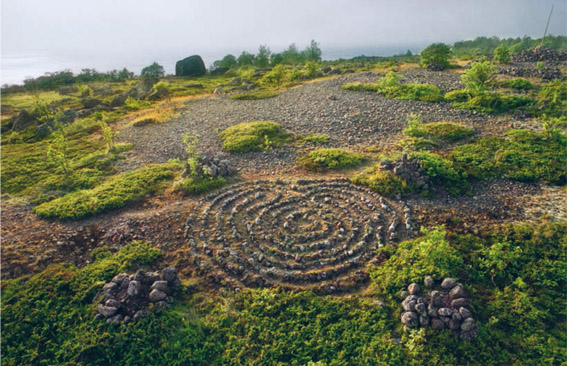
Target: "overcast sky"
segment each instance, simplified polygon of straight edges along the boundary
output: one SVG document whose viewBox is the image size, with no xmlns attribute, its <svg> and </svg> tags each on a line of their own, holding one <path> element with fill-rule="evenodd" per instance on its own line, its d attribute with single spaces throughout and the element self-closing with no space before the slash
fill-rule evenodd
<svg viewBox="0 0 567 366">
<path fill-rule="evenodd" d="M 503 37 L 528 35 L 541 38 L 552 4 L 556 4 L 549 31 L 553 34 L 566 34 L 566 0 L 373 0 L 108 0 L 1 0 L 2 55 L 40 54 L 50 57 L 115 60 L 146 58 L 160 53 L 182 57 L 194 54 L 215 54 L 236 53 L 242 50 L 256 51 L 259 44 L 266 44 L 274 51 L 280 51 L 294 41 L 302 49 L 312 38 L 319 42 L 325 58 L 325 49 L 410 45 L 419 46 L 438 41 L 449 43 L 482 35 Z"/>
</svg>

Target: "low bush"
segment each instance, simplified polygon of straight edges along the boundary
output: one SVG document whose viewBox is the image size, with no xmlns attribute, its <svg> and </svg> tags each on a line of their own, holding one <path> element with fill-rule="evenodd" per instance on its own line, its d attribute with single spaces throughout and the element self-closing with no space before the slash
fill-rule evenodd
<svg viewBox="0 0 567 366">
<path fill-rule="evenodd" d="M 474 130 L 458 124 L 450 122 L 438 122 L 423 124 L 420 119 L 416 119 L 411 117 L 408 120 L 408 127 L 403 132 L 405 135 L 415 137 L 427 138 L 452 142 L 466 138 L 474 134 Z"/>
<path fill-rule="evenodd" d="M 271 98 L 275 97 L 279 95 L 277 92 L 267 91 L 260 91 L 256 92 L 250 93 L 245 93 L 233 95 L 229 98 L 236 100 L 254 100 Z"/>
<path fill-rule="evenodd" d="M 453 103 L 453 106 L 461 109 L 476 110 L 483 113 L 497 114 L 512 111 L 519 108 L 528 106 L 533 103 L 533 100 L 529 98 L 502 94 L 492 92 L 488 92 L 473 96 L 467 101 Z"/>
<path fill-rule="evenodd" d="M 95 188 L 88 190 L 83 190 L 68 194 L 60 198 L 42 204 L 34 208 L 34 212 L 43 218 L 54 218 L 62 220 L 76 220 L 91 216 L 110 210 L 122 207 L 129 203 L 139 200 L 160 188 L 162 182 L 173 178 L 174 172 L 178 167 L 172 164 L 165 164 L 161 165 L 149 165 L 135 171 L 124 173 L 110 178 Z"/>
<path fill-rule="evenodd" d="M 242 123 L 229 127 L 218 135 L 223 141 L 223 147 L 226 151 L 233 152 L 246 152 L 270 149 L 274 146 L 280 145 L 288 141 L 290 135 L 284 130 L 280 124 L 274 122 L 261 121 L 249 122 Z"/>
<path fill-rule="evenodd" d="M 431 180 L 433 184 L 443 186 L 451 195 L 456 195 L 470 192 L 470 186 L 467 179 L 468 177 L 466 172 L 452 161 L 445 158 L 437 154 L 426 152 L 414 152 L 411 156 L 418 159 L 420 167 L 424 170 L 424 172 Z"/>
<path fill-rule="evenodd" d="M 208 192 L 221 187 L 226 184 L 226 180 L 221 177 L 188 177 L 174 183 L 174 190 L 180 192 L 186 193 L 192 195 L 196 195 L 202 193 Z"/>
<path fill-rule="evenodd" d="M 321 144 L 325 144 L 329 142 L 330 138 L 327 134 L 312 134 L 306 136 L 300 137 L 299 136 L 297 140 L 300 142 L 308 142 Z"/>
<path fill-rule="evenodd" d="M 558 116 L 567 115 L 567 81 L 557 80 L 543 86 L 539 92 L 537 98 L 537 104 L 538 112 L 550 116 Z"/>
<path fill-rule="evenodd" d="M 458 102 L 466 102 L 472 98 L 474 96 L 470 92 L 463 89 L 459 89 L 461 90 L 456 90 L 448 92 L 445 94 L 444 98 L 449 101 Z"/>
<path fill-rule="evenodd" d="M 392 172 L 381 170 L 379 165 L 375 165 L 365 170 L 351 179 L 352 183 L 363 185 L 380 194 L 387 197 L 394 197 L 398 195 L 403 195 L 411 191 L 411 189 L 403 178 L 399 177 Z"/>
<path fill-rule="evenodd" d="M 403 84 L 399 83 L 399 76 L 391 71 L 382 79 L 377 83 L 356 83 L 346 84 L 342 87 L 344 90 L 361 91 L 367 91 L 376 92 L 383 95 L 387 98 L 405 100 L 417 100 L 427 102 L 437 102 L 443 100 L 443 96 L 441 90 L 435 86 L 427 84 Z"/>
<path fill-rule="evenodd" d="M 334 148 L 326 148 L 312 151 L 302 157 L 298 158 L 298 164 L 304 169 L 314 171 L 319 171 L 327 169 L 331 169 L 334 170 L 357 166 L 366 158 L 361 154 L 350 152 L 342 149 Z"/>
<path fill-rule="evenodd" d="M 530 90 L 534 88 L 533 84 L 529 81 L 523 78 L 511 78 L 513 79 L 508 79 L 501 82 L 498 85 L 504 88 L 507 88 L 516 90 L 521 91 L 525 91 Z"/>
<path fill-rule="evenodd" d="M 463 169 L 471 176 L 479 179 L 506 178 L 515 180 L 531 182 L 538 181 L 548 182 L 556 184 L 565 184 L 567 178 L 565 168 L 567 164 L 567 144 L 563 135 L 558 138 L 551 138 L 543 134 L 525 130 L 512 130 L 505 134 L 507 138 L 487 137 L 466 145 L 458 146 L 450 153 L 449 157 L 455 164 Z"/>
<path fill-rule="evenodd" d="M 400 140 L 397 145 L 404 151 L 410 152 L 417 151 L 426 151 L 433 150 L 439 146 L 437 143 L 429 139 L 418 137 L 407 137 Z"/>
</svg>

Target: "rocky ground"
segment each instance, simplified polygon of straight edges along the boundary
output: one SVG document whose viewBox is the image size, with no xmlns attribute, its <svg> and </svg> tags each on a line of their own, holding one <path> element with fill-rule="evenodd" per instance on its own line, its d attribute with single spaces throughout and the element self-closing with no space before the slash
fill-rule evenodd
<svg viewBox="0 0 567 366">
<path fill-rule="evenodd" d="M 209 155 L 227 159 L 239 170 L 242 181 L 270 177 L 284 179 L 335 178 L 343 174 L 306 174 L 295 167 L 295 159 L 306 147 L 291 145 L 264 152 L 229 155 L 222 151 L 217 134 L 227 127 L 241 122 L 267 120 L 278 122 L 298 136 L 324 132 L 331 137 L 330 146 L 362 151 L 370 147 L 387 147 L 395 144 L 406 124 L 406 116 L 410 113 L 421 113 L 424 121 L 452 121 L 464 123 L 476 129 L 480 135 L 496 135 L 513 126 L 531 126 L 531 121 L 506 117 L 497 117 L 452 108 L 451 104 L 390 100 L 373 93 L 343 91 L 340 86 L 350 82 L 375 82 L 380 74 L 366 72 L 345 75 L 308 83 L 283 91 L 275 98 L 251 101 L 232 100 L 226 95 L 189 99 L 181 116 L 167 123 L 125 128 L 120 133 L 120 141 L 133 143 L 133 149 L 120 168 L 125 170 L 185 156 L 181 135 L 188 132 L 200 136 L 198 149 Z M 146 240 L 164 251 L 165 256 L 156 266 L 172 265 L 177 267 L 182 277 L 194 274 L 195 270 L 188 261 L 186 240 L 183 235 L 183 226 L 197 199 L 185 198 L 167 192 L 135 205 L 79 222 L 54 222 L 38 219 L 28 204 L 3 200 L 2 214 L 2 278 L 11 278 L 38 271 L 53 263 L 71 262 L 79 266 L 89 262 L 92 249 L 104 245 L 117 248 L 132 240 Z M 474 183 L 471 196 L 454 197 L 441 193 L 431 200 L 416 196 L 407 199 L 406 203 L 413 211 L 417 224 L 425 226 L 444 224 L 450 229 L 473 232 L 488 225 L 519 221 L 536 221 L 542 218 L 566 220 L 564 206 L 566 195 L 565 189 L 503 181 Z M 463 88 L 458 74 L 410 69 L 405 74 L 405 82 L 425 82 L 436 85 L 445 91 Z"/>
</svg>

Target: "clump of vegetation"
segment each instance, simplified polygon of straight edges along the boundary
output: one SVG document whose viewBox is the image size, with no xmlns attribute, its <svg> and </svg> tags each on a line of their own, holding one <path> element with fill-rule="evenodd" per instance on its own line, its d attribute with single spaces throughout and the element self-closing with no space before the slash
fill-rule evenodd
<svg viewBox="0 0 567 366">
<path fill-rule="evenodd" d="M 303 137 L 299 137 L 296 139 L 300 142 L 308 142 L 320 144 L 326 144 L 329 142 L 330 138 L 327 134 L 310 134 L 312 135 L 301 136 Z"/>
<path fill-rule="evenodd" d="M 531 98 L 495 93 L 491 92 L 487 92 L 472 97 L 467 101 L 452 103 L 457 108 L 472 110 L 476 110 L 483 113 L 499 114 L 508 112 L 523 107 L 529 107 L 533 102 Z M 449 100 L 455 96 L 445 95 Z"/>
<path fill-rule="evenodd" d="M 543 85 L 537 96 L 537 106 L 539 112 L 551 116 L 558 116 L 567 115 L 567 82 L 560 80 L 556 80 L 547 84 Z"/>
<path fill-rule="evenodd" d="M 298 158 L 298 164 L 304 169 L 314 171 L 319 171 L 327 169 L 331 169 L 334 170 L 357 166 L 366 158 L 361 154 L 355 153 L 336 148 L 326 148 L 311 151 L 305 156 Z"/>
<path fill-rule="evenodd" d="M 445 44 L 441 43 L 435 43 L 430 45 L 423 50 L 420 55 L 421 60 L 420 62 L 422 66 L 434 65 L 441 70 L 450 67 L 449 59 L 451 55 L 451 50 L 449 46 Z"/>
<path fill-rule="evenodd" d="M 236 100 L 254 100 L 271 98 L 275 97 L 279 95 L 277 92 L 269 91 L 257 91 L 259 92 L 245 93 L 233 95 L 229 98 Z"/>
<path fill-rule="evenodd" d="M 564 135 L 554 137 L 526 130 L 511 130 L 506 134 L 507 138 L 491 137 L 484 138 L 469 144 L 456 147 L 450 154 L 449 158 L 466 171 L 472 177 L 480 179 L 488 179 L 504 177 L 515 180 L 531 182 L 541 181 L 564 185 L 567 181 L 565 167 L 567 163 L 567 156 L 566 152 L 567 142 Z"/>
<path fill-rule="evenodd" d="M 460 167 L 456 165 L 453 161 L 436 154 L 428 152 L 414 152 L 411 156 L 418 159 L 420 167 L 424 170 L 424 172 L 431 180 L 433 184 L 444 187 L 451 195 L 458 195 L 468 193 L 470 190 L 470 185 L 467 179 L 468 177 L 467 173 Z"/>
<path fill-rule="evenodd" d="M 533 84 L 529 81 L 523 78 L 513 78 L 500 82 L 498 85 L 502 87 L 507 88 L 513 89 L 519 91 L 525 91 L 530 90 L 534 88 Z"/>
<path fill-rule="evenodd" d="M 509 48 L 504 45 L 499 45 L 494 51 L 494 60 L 499 63 L 502 64 L 509 64 L 511 60 Z"/>
<path fill-rule="evenodd" d="M 127 172 L 110 178 L 106 181 L 93 189 L 74 192 L 35 207 L 34 212 L 43 218 L 54 218 L 62 220 L 76 220 L 91 216 L 110 210 L 122 207 L 129 203 L 139 200 L 151 193 L 159 190 L 163 181 L 172 179 L 178 166 L 171 164 L 150 165 L 131 172 Z"/>
<path fill-rule="evenodd" d="M 417 100 L 427 102 L 437 102 L 443 100 L 443 96 L 441 90 L 435 86 L 427 84 L 401 84 L 399 75 L 393 72 L 389 72 L 384 78 L 377 83 L 370 83 L 366 84 L 362 83 L 355 83 L 347 84 L 342 87 L 344 90 L 363 91 L 370 91 L 382 94 L 387 98 L 405 100 Z"/>
<path fill-rule="evenodd" d="M 493 78 L 497 71 L 496 67 L 494 67 L 489 61 L 483 60 L 485 61 L 476 62 L 472 63 L 470 68 L 466 70 L 461 77 L 462 82 L 465 84 L 465 90 L 469 92 L 473 95 L 478 95 L 483 93 L 488 90 L 487 83 Z"/>
<path fill-rule="evenodd" d="M 155 62 L 150 65 L 142 69 L 140 75 L 142 79 L 144 84 L 149 90 L 154 84 L 158 83 L 159 79 L 165 75 L 165 71 L 163 67 L 156 62 Z"/>
<path fill-rule="evenodd" d="M 408 115 L 408 127 L 402 132 L 406 135 L 418 138 L 427 138 L 435 140 L 449 141 L 451 142 L 463 139 L 474 134 L 474 130 L 458 124 L 449 122 L 438 122 L 423 124 L 422 121 L 421 116 L 413 114 Z"/>
<path fill-rule="evenodd" d="M 202 193 L 208 192 L 221 187 L 226 184 L 226 179 L 222 177 L 213 177 L 209 176 L 201 177 L 190 176 L 182 180 L 175 182 L 173 189 L 179 192 L 183 192 L 192 195 L 196 195 Z"/>
<path fill-rule="evenodd" d="M 435 142 L 431 140 L 426 138 L 416 137 L 405 137 L 398 142 L 398 146 L 404 151 L 412 152 L 415 151 L 427 151 L 432 150 L 438 147 L 440 145 Z"/>
<path fill-rule="evenodd" d="M 116 139 L 120 132 L 112 130 L 108 125 L 107 121 L 104 118 L 99 122 L 102 133 L 103 140 L 105 141 L 107 148 L 107 152 L 114 150 L 116 143 Z"/>
<path fill-rule="evenodd" d="M 389 197 L 394 197 L 398 195 L 402 196 L 412 191 L 412 189 L 403 178 L 399 177 L 390 171 L 381 170 L 379 165 L 374 165 L 360 173 L 350 180 L 354 183 L 363 185 L 384 196 Z"/>
<path fill-rule="evenodd" d="M 128 111 L 133 111 L 148 108 L 151 106 L 151 102 L 142 100 L 131 98 L 133 97 L 128 97 L 125 102 L 123 108 Z"/>
<path fill-rule="evenodd" d="M 282 127 L 281 125 L 275 122 L 261 121 L 249 122 L 242 123 L 229 127 L 218 135 L 223 141 L 223 149 L 230 152 L 246 152 L 263 150 L 272 148 L 274 146 L 278 146 L 288 141 L 290 136 Z"/>
</svg>

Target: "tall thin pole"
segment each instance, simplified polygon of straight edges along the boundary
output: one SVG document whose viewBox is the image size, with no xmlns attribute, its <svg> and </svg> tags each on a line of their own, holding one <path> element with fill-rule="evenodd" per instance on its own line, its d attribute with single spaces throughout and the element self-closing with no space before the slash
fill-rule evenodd
<svg viewBox="0 0 567 366">
<path fill-rule="evenodd" d="M 545 37 L 546 37 L 548 29 L 552 14 L 554 8 L 554 4 L 552 4 L 552 6 L 547 22 L 543 38 L 541 44 L 543 45 Z"/>
</svg>

